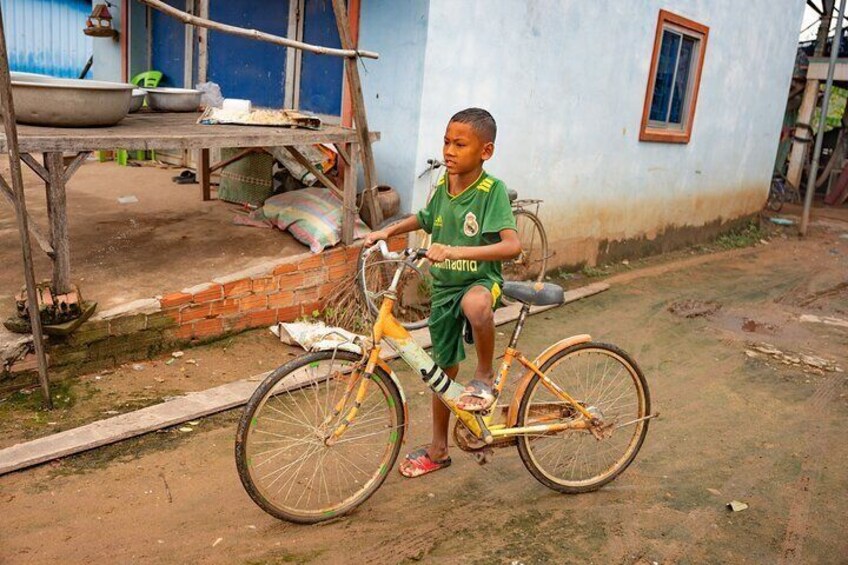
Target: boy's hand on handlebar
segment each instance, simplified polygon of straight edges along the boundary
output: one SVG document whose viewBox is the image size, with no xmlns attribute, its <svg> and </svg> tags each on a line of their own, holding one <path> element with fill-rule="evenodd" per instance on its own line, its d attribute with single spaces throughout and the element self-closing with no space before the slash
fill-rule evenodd
<svg viewBox="0 0 848 565">
<path fill-rule="evenodd" d="M 426 256 L 431 262 L 436 263 L 449 259 L 455 259 L 454 250 L 452 247 L 443 244 L 433 243 L 428 250 Z"/>
<path fill-rule="evenodd" d="M 387 240 L 389 236 L 386 230 L 376 230 L 368 234 L 365 238 L 363 246 L 365 247 L 369 247 L 373 245 L 380 240 Z"/>
</svg>

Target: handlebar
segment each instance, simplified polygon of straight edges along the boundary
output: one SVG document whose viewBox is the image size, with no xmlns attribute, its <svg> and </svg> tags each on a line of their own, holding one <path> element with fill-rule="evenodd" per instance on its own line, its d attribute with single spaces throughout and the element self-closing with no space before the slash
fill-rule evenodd
<svg viewBox="0 0 848 565">
<path fill-rule="evenodd" d="M 375 245 L 370 247 L 365 250 L 365 256 L 366 258 L 376 251 L 379 250 L 384 258 L 391 260 L 404 260 L 410 258 L 417 260 L 426 256 L 427 250 L 426 248 L 407 248 L 400 252 L 393 252 L 389 250 L 385 240 L 378 240 Z"/>
</svg>

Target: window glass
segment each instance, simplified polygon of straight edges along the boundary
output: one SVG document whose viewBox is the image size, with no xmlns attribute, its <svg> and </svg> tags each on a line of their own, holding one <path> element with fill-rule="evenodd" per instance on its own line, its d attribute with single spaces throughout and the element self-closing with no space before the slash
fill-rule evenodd
<svg viewBox="0 0 848 565">
<path fill-rule="evenodd" d="M 676 68 L 681 35 L 668 30 L 664 30 L 656 76 L 651 108 L 650 115 L 650 121 L 666 121 L 672 90 L 672 83 L 674 79 L 674 73 Z"/>
<path fill-rule="evenodd" d="M 668 122 L 680 125 L 683 121 L 684 110 L 692 59 L 695 49 L 695 40 L 688 37 L 684 37 L 681 43 L 676 76 L 674 83 L 674 89 Z"/>
</svg>

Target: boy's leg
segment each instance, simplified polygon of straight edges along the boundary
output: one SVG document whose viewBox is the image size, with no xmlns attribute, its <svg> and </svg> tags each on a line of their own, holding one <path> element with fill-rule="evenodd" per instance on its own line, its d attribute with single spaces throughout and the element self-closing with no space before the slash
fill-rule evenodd
<svg viewBox="0 0 848 565">
<path fill-rule="evenodd" d="M 470 324 L 472 328 L 474 340 L 478 361 L 474 379 L 481 381 L 491 386 L 494 379 L 493 365 L 494 343 L 494 337 L 495 331 L 493 309 L 494 300 L 492 292 L 484 286 L 476 285 L 468 290 L 464 296 L 461 303 L 463 313 Z M 466 400 L 465 405 L 474 404 L 480 406 L 484 405 L 484 401 L 476 398 L 477 402 Z"/>
<path fill-rule="evenodd" d="M 451 411 L 434 393 L 432 396 L 432 409 L 433 431 L 432 440 L 427 452 L 433 460 L 441 460 L 448 456 L 448 436 Z M 456 378 L 459 368 L 458 364 L 453 366 L 443 369 L 447 376 L 452 380 Z"/>
</svg>

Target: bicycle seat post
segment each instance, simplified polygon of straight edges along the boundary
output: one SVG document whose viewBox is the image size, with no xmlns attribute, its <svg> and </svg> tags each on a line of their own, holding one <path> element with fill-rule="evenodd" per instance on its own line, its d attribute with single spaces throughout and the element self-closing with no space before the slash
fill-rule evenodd
<svg viewBox="0 0 848 565">
<path fill-rule="evenodd" d="M 515 349 L 521 332 L 526 319 L 529 314 L 530 306 L 527 302 L 523 304 L 509 343 L 508 348 Z"/>
</svg>

